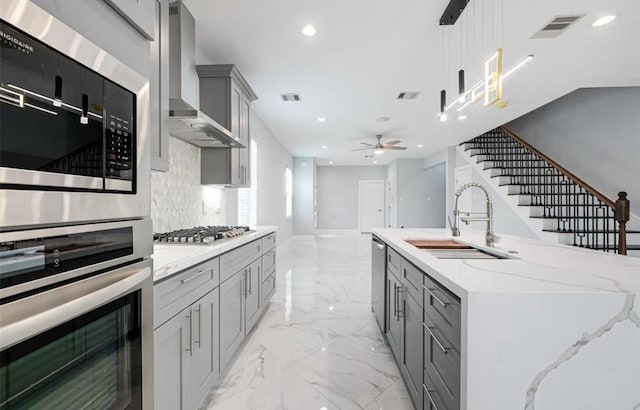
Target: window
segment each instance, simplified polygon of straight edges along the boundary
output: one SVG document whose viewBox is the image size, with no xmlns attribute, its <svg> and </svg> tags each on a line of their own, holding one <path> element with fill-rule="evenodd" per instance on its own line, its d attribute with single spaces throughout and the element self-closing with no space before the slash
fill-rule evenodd
<svg viewBox="0 0 640 410">
<path fill-rule="evenodd" d="M 292 172 L 290 168 L 286 166 L 285 173 L 285 188 L 286 210 L 286 217 L 289 218 L 292 216 L 292 191 L 293 187 L 292 180 Z"/>
<path fill-rule="evenodd" d="M 257 226 L 257 196 L 258 180 L 257 176 L 258 160 L 258 147 L 256 141 L 252 139 L 251 141 L 250 164 L 250 188 L 238 188 L 238 224 L 242 226 Z"/>
</svg>

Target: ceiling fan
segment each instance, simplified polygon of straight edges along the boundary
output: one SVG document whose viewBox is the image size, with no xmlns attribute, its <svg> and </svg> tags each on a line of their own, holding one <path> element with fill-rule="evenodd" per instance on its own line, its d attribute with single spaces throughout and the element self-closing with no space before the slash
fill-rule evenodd
<svg viewBox="0 0 640 410">
<path fill-rule="evenodd" d="M 361 142 L 361 144 L 367 146 L 364 148 L 360 148 L 352 150 L 353 151 L 368 150 L 373 149 L 375 154 L 379 155 L 384 153 L 385 150 L 406 150 L 406 147 L 397 146 L 395 145 L 402 142 L 399 140 L 394 140 L 389 142 L 383 143 L 381 142 L 382 134 L 375 135 L 378 140 L 376 144 L 372 144 L 366 143 Z"/>
</svg>

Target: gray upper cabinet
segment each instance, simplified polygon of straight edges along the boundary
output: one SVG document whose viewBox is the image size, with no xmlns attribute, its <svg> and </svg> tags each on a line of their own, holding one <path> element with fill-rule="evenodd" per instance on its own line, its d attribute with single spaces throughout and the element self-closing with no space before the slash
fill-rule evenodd
<svg viewBox="0 0 640 410">
<path fill-rule="evenodd" d="M 104 0 L 108 4 L 135 28 L 142 35 L 149 40 L 154 40 L 155 36 L 154 25 L 154 9 L 156 0 Z"/>
<path fill-rule="evenodd" d="M 169 115 L 169 0 L 154 0 L 155 8 L 155 41 L 150 43 L 151 51 L 150 99 L 150 127 L 151 155 L 151 170 L 167 171 L 169 162 L 169 132 L 167 122 Z"/>
<path fill-rule="evenodd" d="M 200 82 L 200 110 L 206 114 L 232 133 L 233 138 L 244 148 L 209 148 L 203 149 L 201 173 L 202 184 L 208 184 L 238 187 L 250 187 L 250 103 L 258 98 L 244 78 L 234 65 L 226 64 L 224 65 L 200 65 L 196 67 Z"/>
</svg>

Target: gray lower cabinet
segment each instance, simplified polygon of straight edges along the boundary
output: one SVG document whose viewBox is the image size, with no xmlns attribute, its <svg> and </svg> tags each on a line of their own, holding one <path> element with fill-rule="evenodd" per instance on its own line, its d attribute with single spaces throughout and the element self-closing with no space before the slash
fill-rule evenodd
<svg viewBox="0 0 640 410">
<path fill-rule="evenodd" d="M 155 395 L 155 410 L 173 410 L 190 408 L 191 377 L 191 362 L 189 354 L 189 340 L 190 334 L 189 319 L 186 314 L 178 314 L 160 327 L 154 331 L 154 373 Z"/>
<path fill-rule="evenodd" d="M 260 296 L 261 288 L 261 260 L 258 259 L 248 266 L 246 275 L 247 281 L 245 295 L 245 299 L 246 303 L 245 308 L 246 333 L 248 334 L 254 326 L 260 316 L 262 304 L 262 301 Z"/>
<path fill-rule="evenodd" d="M 198 406 L 211 388 L 220 371 L 218 352 L 219 326 L 219 290 L 217 287 L 154 331 L 155 381 L 155 404 L 157 409 L 190 409 Z"/>
<path fill-rule="evenodd" d="M 401 314 L 403 319 L 402 334 L 402 358 L 400 366 L 405 382 L 407 389 L 417 408 L 422 408 L 423 394 L 422 395 L 423 373 L 423 313 L 421 304 L 416 301 L 409 292 L 403 292 L 403 306 Z"/>
<path fill-rule="evenodd" d="M 245 278 L 244 269 L 231 277 L 220 285 L 220 362 L 221 368 L 225 368 L 244 339 L 245 335 Z"/>
<path fill-rule="evenodd" d="M 401 355 L 402 320 L 402 319 L 399 313 L 401 300 L 401 293 L 402 289 L 400 281 L 394 275 L 390 269 L 387 273 L 387 310 L 387 339 L 393 353 L 397 360 Z"/>
</svg>

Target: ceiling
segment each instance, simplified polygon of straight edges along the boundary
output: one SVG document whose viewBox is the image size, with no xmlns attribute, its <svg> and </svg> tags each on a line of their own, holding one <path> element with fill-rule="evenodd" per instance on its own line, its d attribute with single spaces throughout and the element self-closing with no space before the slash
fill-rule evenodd
<svg viewBox="0 0 640 410">
<path fill-rule="evenodd" d="M 578 88 L 589 87 L 640 85 L 640 3 L 636 0 L 472 0 L 455 26 L 440 27 L 437 22 L 448 2 L 444 0 L 269 0 L 189 0 L 185 3 L 196 19 L 197 63 L 235 63 L 259 96 L 252 108 L 294 157 L 317 157 L 317 164 L 354 165 L 382 165 L 401 157 L 424 157 L 442 148 L 456 144 L 520 116 Z M 457 93 L 457 70 L 465 68 L 467 86 L 481 79 L 484 60 L 502 44 L 506 71 L 531 53 L 536 57 L 504 81 L 504 98 L 509 105 L 502 109 L 475 104 L 465 109 L 466 119 L 460 122 L 452 111 L 447 122 L 439 122 L 439 92 L 444 87 L 450 97 Z M 585 14 L 582 18 L 556 39 L 529 39 L 556 15 Z M 378 132 L 384 135 L 383 140 L 400 139 L 409 150 L 384 153 L 374 158 L 364 158 L 366 151 L 351 152 L 363 142 L 374 143 Z M 594 28 L 591 23 L 605 14 L 617 14 L 617 19 L 605 26 Z M 415 100 L 396 100 L 400 91 L 421 91 Z M 300 32 L 305 24 L 313 24 L 317 29 L 317 36 L 307 38 Z M 280 93 L 301 93 L 301 102 L 283 102 Z M 380 116 L 390 117 L 388 122 L 376 122 Z M 317 117 L 326 117 L 326 123 L 317 122 Z"/>
</svg>

